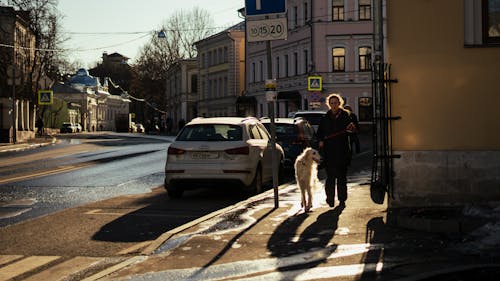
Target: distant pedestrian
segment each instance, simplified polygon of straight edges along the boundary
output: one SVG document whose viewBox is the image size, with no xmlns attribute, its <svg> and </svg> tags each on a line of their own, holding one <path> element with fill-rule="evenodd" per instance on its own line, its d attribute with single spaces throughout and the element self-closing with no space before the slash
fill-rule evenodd
<svg viewBox="0 0 500 281">
<path fill-rule="evenodd" d="M 43 131 L 44 123 L 42 118 L 38 118 L 35 125 L 37 128 L 37 132 L 38 136 L 42 136 L 43 135 Z"/>
<path fill-rule="evenodd" d="M 329 109 L 325 115 L 321 119 L 317 133 L 319 141 L 319 147 L 323 152 L 323 160 L 326 171 L 327 177 L 325 185 L 326 200 L 330 207 L 334 207 L 335 203 L 335 194 L 337 189 L 338 200 L 340 201 L 340 207 L 344 207 L 347 199 L 347 171 L 351 158 L 351 154 L 349 142 L 348 133 L 353 131 L 355 126 L 350 117 L 348 111 L 343 108 L 344 101 L 340 95 L 334 93 L 329 95 L 326 100 L 326 104 Z"/>
<path fill-rule="evenodd" d="M 353 112 L 352 108 L 348 105 L 347 105 L 343 108 L 349 111 L 351 120 L 354 124 L 355 128 L 352 132 L 348 134 L 349 138 L 349 142 L 351 147 L 351 150 L 357 152 L 355 153 L 360 153 L 360 142 L 358 137 L 359 127 L 359 123 L 357 115 Z"/>
</svg>

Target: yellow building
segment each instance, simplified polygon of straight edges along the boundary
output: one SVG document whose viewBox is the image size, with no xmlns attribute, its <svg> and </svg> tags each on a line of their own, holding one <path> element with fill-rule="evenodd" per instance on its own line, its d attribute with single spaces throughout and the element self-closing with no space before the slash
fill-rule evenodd
<svg viewBox="0 0 500 281">
<path fill-rule="evenodd" d="M 407 0 L 386 0 L 386 39 L 385 58 L 390 70 L 385 77 L 394 81 L 386 84 L 391 101 L 390 110 L 393 117 L 397 116 L 401 118 L 387 122 L 391 131 L 389 144 L 393 155 L 400 155 L 400 158 L 392 158 L 393 177 L 389 192 L 389 207 L 458 205 L 500 201 L 500 127 L 498 123 L 498 106 L 500 102 L 500 1 L 456 0 L 423 1 Z"/>
</svg>

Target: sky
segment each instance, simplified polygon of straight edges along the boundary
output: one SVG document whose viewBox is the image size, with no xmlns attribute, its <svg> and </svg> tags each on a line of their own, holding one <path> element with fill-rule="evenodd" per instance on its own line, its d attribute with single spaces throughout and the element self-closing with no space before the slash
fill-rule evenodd
<svg viewBox="0 0 500 281">
<path fill-rule="evenodd" d="M 206 10 L 212 18 L 216 27 L 228 27 L 242 21 L 238 16 L 237 10 L 245 6 L 245 0 L 87 0 L 83 1 L 77 0 L 59 0 L 58 9 L 63 16 L 62 23 L 64 35 L 70 38 L 64 45 L 65 49 L 70 49 L 69 56 L 70 60 L 80 62 L 82 67 L 89 68 L 94 66 L 102 57 L 103 52 L 110 54 L 117 52 L 130 58 L 129 63 L 133 63 L 138 54 L 141 47 L 148 42 L 149 36 L 148 32 L 158 30 L 162 23 L 174 13 L 182 10 L 189 11 L 196 7 Z"/>
</svg>

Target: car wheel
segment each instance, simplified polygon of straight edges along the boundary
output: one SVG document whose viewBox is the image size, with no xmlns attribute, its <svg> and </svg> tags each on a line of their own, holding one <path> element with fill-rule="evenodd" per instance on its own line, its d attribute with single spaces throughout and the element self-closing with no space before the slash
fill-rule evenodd
<svg viewBox="0 0 500 281">
<path fill-rule="evenodd" d="M 179 186 L 172 184 L 168 184 L 170 185 L 165 184 L 165 188 L 169 197 L 172 198 L 181 198 L 183 194 L 184 190 L 180 187 L 177 187 Z"/>
<path fill-rule="evenodd" d="M 262 179 L 262 170 L 260 165 L 259 165 L 256 170 L 255 176 L 250 186 L 249 187 L 250 191 L 254 194 L 258 194 L 262 192 L 263 188 Z"/>
</svg>

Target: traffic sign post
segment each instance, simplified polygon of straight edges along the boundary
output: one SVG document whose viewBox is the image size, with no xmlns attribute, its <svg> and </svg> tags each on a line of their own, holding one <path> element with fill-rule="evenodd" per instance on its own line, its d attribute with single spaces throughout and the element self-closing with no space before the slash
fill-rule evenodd
<svg viewBox="0 0 500 281">
<path fill-rule="evenodd" d="M 274 19 L 255 20 L 247 21 L 247 28 L 246 26 L 247 34 L 247 42 L 254 42 L 270 40 L 286 40 L 288 32 L 287 27 L 287 18 L 278 18 Z"/>
<path fill-rule="evenodd" d="M 271 138 L 269 144 L 271 146 L 272 160 L 272 168 L 275 208 L 279 208 L 278 191 L 278 171 L 276 168 L 278 165 L 276 142 L 275 113 L 276 85 L 276 80 L 272 78 L 272 67 L 271 44 L 271 40 L 286 39 L 287 33 L 286 23 L 287 25 L 287 17 L 269 19 L 269 16 L 275 14 L 285 14 L 286 10 L 286 0 L 245 0 L 245 11 L 247 30 L 247 42 L 266 41 L 267 63 L 267 75 L 266 86 L 269 90 L 265 93 L 268 101 L 270 122 L 271 120 L 270 128 Z M 263 17 L 266 19 L 252 20 L 247 20 L 253 17 Z M 271 90 L 272 87 L 275 91 Z"/>
<path fill-rule="evenodd" d="M 53 91 L 49 90 L 39 90 L 38 93 L 38 104 L 41 105 L 48 105 L 53 104 Z"/>
</svg>

